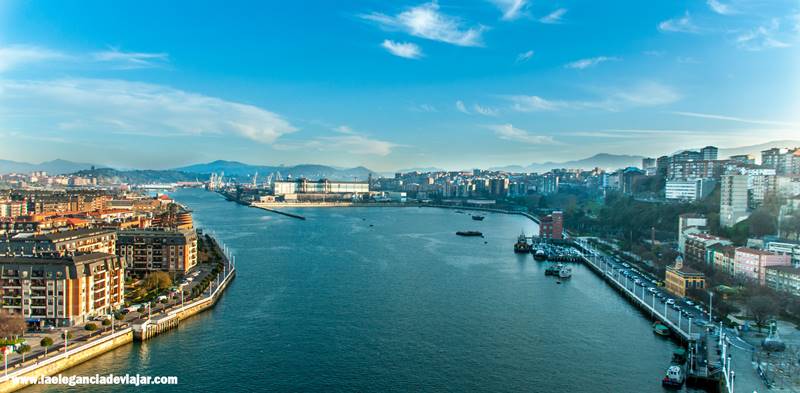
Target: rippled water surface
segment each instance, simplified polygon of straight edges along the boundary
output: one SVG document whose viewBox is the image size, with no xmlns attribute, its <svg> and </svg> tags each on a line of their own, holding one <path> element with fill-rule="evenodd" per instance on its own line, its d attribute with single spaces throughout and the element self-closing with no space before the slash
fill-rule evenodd
<svg viewBox="0 0 800 393">
<path fill-rule="evenodd" d="M 214 309 L 182 323 L 180 328 L 146 342 L 128 345 L 68 371 L 65 375 L 103 373 L 179 376 L 179 386 L 146 388 L 142 391 L 188 392 L 211 391 L 406 391 L 660 392 L 660 380 L 674 344 L 652 334 L 649 321 L 584 266 L 575 265 L 573 278 L 561 284 L 543 274 L 546 265 L 513 253 L 511 247 L 522 229 L 529 234 L 537 230 L 535 224 L 521 216 L 488 213 L 481 223 L 452 210 L 425 208 L 356 208 L 292 210 L 309 218 L 303 221 L 231 203 L 212 193 L 199 190 L 179 190 L 173 196 L 194 210 L 195 222 L 228 244 L 236 255 L 238 277 Z M 454 235 L 457 230 L 482 230 L 486 238 L 465 238 Z M 128 391 L 129 387 L 103 387 L 72 389 L 76 391 Z"/>
</svg>

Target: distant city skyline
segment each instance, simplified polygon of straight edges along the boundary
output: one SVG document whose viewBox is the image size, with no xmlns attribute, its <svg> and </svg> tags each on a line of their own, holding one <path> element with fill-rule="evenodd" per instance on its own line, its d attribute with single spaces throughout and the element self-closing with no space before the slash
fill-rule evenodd
<svg viewBox="0 0 800 393">
<path fill-rule="evenodd" d="M 519 0 L 411 2 L 260 3 L 237 7 L 207 1 L 158 3 L 125 2 L 37 3 L 10 0 L 0 5 L 0 159 L 37 163 L 57 158 L 124 168 L 162 169 L 221 159 L 257 164 L 324 164 L 345 167 L 363 166 L 380 172 L 415 167 L 478 168 L 581 159 L 600 153 L 654 156 L 701 146 L 735 147 L 800 137 L 800 2 L 794 0 L 758 1 L 740 0 L 686 1 L 649 4 L 633 1 L 588 2 Z"/>
</svg>

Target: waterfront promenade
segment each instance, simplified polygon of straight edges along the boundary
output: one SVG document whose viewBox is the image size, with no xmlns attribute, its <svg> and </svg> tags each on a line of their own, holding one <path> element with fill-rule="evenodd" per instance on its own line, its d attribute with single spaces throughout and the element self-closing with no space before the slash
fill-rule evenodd
<svg viewBox="0 0 800 393">
<path fill-rule="evenodd" d="M 57 340 L 47 351 L 43 348 L 33 350 L 23 358 L 18 355 L 6 363 L 0 379 L 0 393 L 11 392 L 21 389 L 27 386 L 14 382 L 25 378 L 54 375 L 135 340 L 144 341 L 178 326 L 181 321 L 214 306 L 236 274 L 234 257 L 227 248 L 212 238 L 214 245 L 220 253 L 224 268 L 210 284 L 207 290 L 198 296 L 171 305 L 152 315 L 144 314 L 133 320 L 125 322 L 114 321 L 111 325 L 75 338 Z M 59 329 L 59 331 L 71 331 L 80 332 L 83 327 L 75 326 L 68 329 Z"/>
<path fill-rule="evenodd" d="M 647 291 L 648 284 L 636 285 L 634 279 L 622 274 L 627 268 L 600 250 L 591 246 L 587 239 L 575 238 L 575 244 L 584 251 L 583 262 L 604 279 L 610 285 L 652 319 L 657 320 L 668 326 L 674 335 L 684 343 L 691 343 L 699 348 L 706 348 L 705 353 L 697 354 L 695 361 L 704 364 L 716 364 L 723 371 L 719 374 L 721 379 L 720 384 L 722 391 L 732 393 L 737 389 L 742 392 L 753 392 L 766 391 L 767 388 L 751 363 L 752 348 L 736 336 L 736 332 L 700 318 L 693 311 L 687 319 L 678 310 L 668 306 L 664 299 L 657 300 L 656 294 L 660 292 L 668 296 L 672 296 L 657 288 L 653 291 Z M 705 378 L 711 377 L 705 367 L 697 367 L 694 372 L 694 377 Z"/>
</svg>

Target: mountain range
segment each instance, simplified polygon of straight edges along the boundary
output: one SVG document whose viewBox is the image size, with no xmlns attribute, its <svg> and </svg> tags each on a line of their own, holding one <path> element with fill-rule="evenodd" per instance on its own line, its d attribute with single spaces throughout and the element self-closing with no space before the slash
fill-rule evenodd
<svg viewBox="0 0 800 393">
<path fill-rule="evenodd" d="M 26 173 L 42 171 L 55 175 L 73 173 L 78 171 L 92 168 L 94 164 L 73 162 L 61 159 L 55 159 L 55 160 L 43 162 L 38 164 L 29 163 L 6 160 L 0 160 L 0 174 L 7 173 Z"/>
<path fill-rule="evenodd" d="M 352 168 L 340 168 L 323 165 L 309 164 L 290 166 L 276 166 L 252 165 L 234 161 L 217 160 L 209 163 L 197 164 L 177 168 L 173 170 L 191 174 L 206 175 L 224 172 L 226 177 L 234 177 L 240 180 L 249 178 L 257 172 L 262 179 L 268 175 L 278 173 L 284 178 L 290 176 L 294 178 L 304 177 L 311 179 L 318 179 L 325 178 L 333 180 L 366 180 L 373 171 L 361 166 Z"/>
<path fill-rule="evenodd" d="M 28 173 L 36 171 L 44 171 L 50 174 L 64 174 L 77 173 L 84 176 L 93 175 L 101 177 L 115 177 L 130 182 L 162 182 L 207 180 L 211 173 L 225 173 L 226 178 L 233 178 L 239 181 L 251 181 L 253 174 L 258 173 L 263 180 L 269 174 L 279 173 L 285 178 L 290 176 L 294 178 L 305 177 L 311 179 L 327 178 L 333 180 L 366 180 L 373 171 L 362 166 L 351 168 L 342 168 L 324 165 L 308 164 L 289 166 L 252 165 L 236 161 L 219 160 L 207 163 L 202 163 L 164 170 L 118 170 L 88 163 L 73 162 L 68 160 L 58 159 L 37 164 L 5 160 L 0 159 L 0 174 L 13 173 Z M 572 168 L 591 169 L 597 167 L 610 170 L 632 166 L 640 167 L 643 156 L 601 153 L 584 159 L 556 162 L 533 163 L 526 165 L 512 165 L 488 168 L 494 170 L 512 172 L 544 172 L 556 168 Z M 755 145 L 719 149 L 719 158 L 726 158 L 733 155 L 750 154 L 760 160 L 760 151 L 775 147 L 800 147 L 800 140 L 787 139 L 767 142 Z M 433 167 L 399 170 L 404 173 L 415 171 L 424 172 L 441 171 L 442 169 Z M 385 173 L 384 176 L 393 176 L 393 173 Z"/>
<path fill-rule="evenodd" d="M 512 172 L 546 172 L 555 168 L 570 168 L 591 169 L 597 167 L 610 170 L 632 166 L 640 167 L 643 156 L 633 155 L 621 155 L 601 153 L 584 159 L 559 162 L 552 162 L 534 163 L 524 166 L 514 165 L 493 168 L 489 168 L 493 170 Z"/>
</svg>

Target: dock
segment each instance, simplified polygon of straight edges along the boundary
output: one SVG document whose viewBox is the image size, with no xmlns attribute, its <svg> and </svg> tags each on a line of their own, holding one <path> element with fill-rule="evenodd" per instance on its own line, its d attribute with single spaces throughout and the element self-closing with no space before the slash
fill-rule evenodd
<svg viewBox="0 0 800 393">
<path fill-rule="evenodd" d="M 681 313 L 670 313 L 668 305 L 664 303 L 663 308 L 657 303 L 655 294 L 651 292 L 649 300 L 643 286 L 639 294 L 636 284 L 630 289 L 627 276 L 623 279 L 618 266 L 598 256 L 597 252 L 584 241 L 573 241 L 575 247 L 583 251 L 582 262 L 601 277 L 613 288 L 641 310 L 652 318 L 660 321 L 669 328 L 675 338 L 688 347 L 687 384 L 708 389 L 719 389 L 719 392 L 734 393 L 734 374 L 730 355 L 731 343 L 723 326 L 707 325 L 703 327 L 693 327 L 691 318 L 682 318 Z"/>
<path fill-rule="evenodd" d="M 248 205 L 255 208 L 257 208 L 261 209 L 274 213 L 279 214 L 290 217 L 302 220 L 306 220 L 306 217 L 300 215 L 279 210 L 271 208 L 259 203 L 255 202 Z"/>
</svg>

